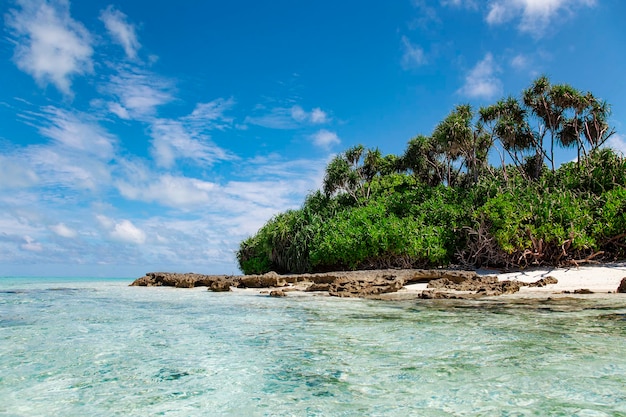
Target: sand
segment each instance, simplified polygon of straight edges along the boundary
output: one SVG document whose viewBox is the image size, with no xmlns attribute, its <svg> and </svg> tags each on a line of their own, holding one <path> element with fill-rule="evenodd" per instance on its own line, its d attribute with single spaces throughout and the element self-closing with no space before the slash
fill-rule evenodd
<svg viewBox="0 0 626 417">
<path fill-rule="evenodd" d="M 626 277 L 626 262 L 565 268 L 539 268 L 507 273 L 501 273 L 491 270 L 479 270 L 478 273 L 482 275 L 496 275 L 500 281 L 509 280 L 531 283 L 550 276 L 558 280 L 558 284 L 551 284 L 544 287 L 522 287 L 518 293 L 506 295 L 500 297 L 514 297 L 571 296 L 576 290 L 588 290 L 596 295 L 607 294 L 614 294 L 619 286 L 622 279 Z M 408 285 L 399 292 L 409 293 L 420 293 L 427 289 L 427 283 Z M 625 293 L 619 296 L 626 296 Z"/>
</svg>

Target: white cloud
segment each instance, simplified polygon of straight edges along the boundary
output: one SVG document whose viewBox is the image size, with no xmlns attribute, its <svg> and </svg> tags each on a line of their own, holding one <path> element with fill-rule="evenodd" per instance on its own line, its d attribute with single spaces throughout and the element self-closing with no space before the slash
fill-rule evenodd
<svg viewBox="0 0 626 417">
<path fill-rule="evenodd" d="M 426 61 L 425 55 L 423 50 L 420 46 L 412 44 L 406 36 L 402 36 L 401 42 L 402 42 L 403 55 L 401 61 L 402 68 L 406 70 L 424 65 Z"/>
<path fill-rule="evenodd" d="M 169 168 L 173 167 L 177 159 L 184 159 L 191 160 L 204 165 L 210 165 L 220 160 L 234 159 L 234 157 L 224 150 L 211 142 L 210 137 L 187 126 L 177 120 L 158 119 L 153 122 L 151 129 L 151 135 L 153 139 L 151 151 L 158 165 L 162 167 Z"/>
<path fill-rule="evenodd" d="M 512 58 L 510 63 L 511 67 L 512 67 L 517 70 L 521 70 L 527 68 L 529 65 L 529 58 L 522 54 L 519 54 Z"/>
<path fill-rule="evenodd" d="M 108 103 L 108 110 L 120 118 L 126 120 L 130 120 L 130 116 L 127 109 L 121 106 L 119 103 L 111 102 L 112 103 Z"/>
<path fill-rule="evenodd" d="M 512 19 L 515 14 L 515 10 L 516 8 L 514 3 L 508 7 L 502 2 L 495 2 L 490 5 L 490 8 L 486 20 L 490 24 L 494 25 L 501 24 Z"/>
<path fill-rule="evenodd" d="M 146 235 L 144 231 L 136 227 L 133 223 L 128 220 L 123 220 L 120 222 L 115 224 L 113 229 L 110 234 L 114 238 L 124 242 L 132 243 L 137 244 L 141 244 L 145 243 L 146 239 Z"/>
<path fill-rule="evenodd" d="M 211 201 L 213 192 L 219 191 L 219 186 L 216 184 L 192 178 L 183 177 L 166 174 L 154 179 L 154 177 L 140 181 L 130 182 L 130 180 L 123 182 L 119 182 L 117 186 L 121 194 L 127 199 L 149 202 L 156 202 L 162 205 L 182 209 L 192 208 L 208 204 Z"/>
<path fill-rule="evenodd" d="M 32 168 L 28 166 L 24 158 L 14 155 L 10 158 L 0 155 L 0 189 L 7 188 L 22 188 L 35 185 L 40 180 Z"/>
<path fill-rule="evenodd" d="M 320 124 L 327 123 L 328 121 L 328 114 L 319 108 L 315 108 L 311 111 L 310 115 L 310 119 L 312 123 L 316 124 Z"/>
<path fill-rule="evenodd" d="M 110 183 L 111 175 L 111 169 L 107 161 L 100 160 L 97 155 L 92 156 L 52 146 L 34 146 L 27 149 L 28 164 L 32 166 L 39 178 L 39 185 L 53 191 L 58 187 L 63 187 L 65 195 L 84 189 L 94 191 Z"/>
<path fill-rule="evenodd" d="M 153 139 L 151 152 L 159 166 L 167 168 L 173 167 L 177 159 L 187 159 L 203 165 L 211 165 L 217 161 L 236 159 L 233 155 L 213 143 L 209 135 L 204 132 L 215 129 L 223 130 L 232 125 L 232 119 L 225 116 L 224 113 L 234 106 L 234 100 L 230 99 L 226 100 L 220 98 L 207 103 L 198 103 L 192 113 L 177 120 L 165 119 L 155 119 L 151 120 L 150 134 Z"/>
<path fill-rule="evenodd" d="M 108 232 L 110 237 L 116 240 L 124 243 L 141 244 L 145 243 L 146 239 L 146 233 L 142 230 L 134 225 L 130 220 L 124 219 L 120 221 L 115 221 L 115 220 L 103 215 L 97 215 L 96 218 L 102 227 Z"/>
<path fill-rule="evenodd" d="M 82 113 L 70 112 L 50 106 L 44 108 L 43 117 L 48 120 L 39 129 L 41 134 L 52 139 L 58 144 L 70 149 L 81 151 L 83 153 L 105 160 L 111 159 L 114 154 L 114 147 L 117 142 L 116 138 L 104 130 L 91 116 Z"/>
<path fill-rule="evenodd" d="M 461 94 L 473 98 L 480 98 L 489 99 L 502 93 L 502 83 L 495 75 L 499 70 L 491 53 L 487 53 L 484 59 L 477 63 L 469 72 L 465 78 L 465 84 L 457 91 Z"/>
<path fill-rule="evenodd" d="M 50 230 L 59 236 L 67 238 L 74 238 L 77 236 L 77 232 L 74 230 L 70 228 L 63 223 L 61 223 L 54 225 L 50 226 Z"/>
<path fill-rule="evenodd" d="M 71 18 L 69 10 L 69 0 L 17 0 L 21 10 L 14 9 L 9 12 L 6 19 L 7 25 L 15 38 L 16 45 L 14 59 L 20 69 L 34 77 L 38 84 L 44 86 L 50 83 L 67 96 L 71 94 L 71 78 L 76 75 L 80 75 L 92 72 L 93 66 L 91 58 L 93 53 L 90 35 L 83 25 Z"/>
<path fill-rule="evenodd" d="M 20 246 L 23 250 L 31 252 L 41 252 L 43 249 L 41 243 L 36 242 L 33 238 L 27 235 L 23 237 L 24 242 Z"/>
<path fill-rule="evenodd" d="M 426 29 L 432 24 L 441 24 L 441 20 L 439 17 L 435 8 L 429 5 L 426 0 L 412 0 L 412 5 L 416 8 L 418 17 L 414 18 L 409 25 L 410 29 L 415 29 L 417 27 L 424 29 Z"/>
<path fill-rule="evenodd" d="M 626 137 L 622 135 L 618 134 L 613 134 L 608 140 L 605 145 L 620 153 L 624 155 L 626 155 Z"/>
<path fill-rule="evenodd" d="M 110 183 L 111 171 L 116 161 L 117 138 L 105 130 L 92 115 L 75 111 L 68 111 L 48 105 L 38 112 L 26 112 L 20 115 L 28 125 L 37 129 L 43 138 L 50 140 L 39 144 L 32 144 L 6 151 L 0 159 L 0 188 L 15 188 L 38 187 L 39 193 L 48 192 L 48 198 L 60 196 L 69 196 L 83 190 L 96 190 Z"/>
<path fill-rule="evenodd" d="M 198 103 L 190 115 L 183 118 L 185 122 L 197 128 L 205 130 L 212 129 L 216 129 L 223 130 L 231 125 L 234 119 L 225 116 L 225 112 L 233 108 L 236 102 L 232 98 L 228 99 L 219 98 L 210 102 L 204 103 Z"/>
<path fill-rule="evenodd" d="M 223 188 L 224 194 L 232 200 L 225 199 L 221 203 L 232 212 L 239 212 L 241 213 L 250 212 L 261 207 L 269 208 L 278 211 L 296 207 L 300 205 L 302 201 L 296 201 L 290 196 L 295 195 L 301 196 L 306 193 L 309 182 L 302 179 L 285 179 L 273 181 L 230 181 Z"/>
<path fill-rule="evenodd" d="M 295 129 L 307 124 L 321 124 L 328 123 L 330 119 L 327 113 L 320 108 L 313 108 L 310 112 L 305 110 L 299 105 L 295 105 L 291 107 L 275 107 L 268 113 L 257 116 L 246 116 L 245 123 L 273 129 L 281 129 L 286 130 L 291 129 Z M 257 110 L 265 110 L 264 106 L 257 106 Z"/>
<path fill-rule="evenodd" d="M 172 82 L 149 72 L 135 68 L 120 68 L 117 74 L 110 77 L 109 83 L 103 89 L 103 93 L 115 96 L 117 101 L 109 105 L 113 113 L 125 119 L 130 119 L 147 120 L 155 115 L 157 107 L 166 104 L 173 100 L 173 89 Z"/>
<path fill-rule="evenodd" d="M 295 105 L 290 109 L 291 113 L 291 118 L 296 121 L 299 122 L 304 122 L 307 118 L 307 114 L 302 107 Z"/>
<path fill-rule="evenodd" d="M 106 229 L 110 229 L 114 227 L 115 223 L 113 220 L 106 216 L 102 215 L 96 215 L 96 218 L 100 224 L 100 225 Z"/>
<path fill-rule="evenodd" d="M 104 23 L 107 30 L 112 38 L 123 47 L 127 57 L 131 60 L 137 58 L 137 51 L 141 46 L 137 38 L 134 25 L 127 22 L 127 16 L 123 13 L 111 5 L 101 12 L 100 16 L 100 20 Z"/>
<path fill-rule="evenodd" d="M 477 5 L 476 0 L 441 0 L 441 5 L 444 6 L 448 6 L 461 7 L 473 9 L 477 7 Z"/>
<path fill-rule="evenodd" d="M 317 132 L 311 136 L 313 142 L 316 146 L 327 149 L 333 145 L 338 144 L 341 142 L 339 138 L 335 132 L 332 132 L 325 129 L 322 129 Z"/>
<path fill-rule="evenodd" d="M 486 20 L 489 24 L 494 25 L 502 24 L 510 21 L 520 16 L 520 22 L 518 27 L 520 31 L 528 33 L 537 38 L 541 37 L 547 28 L 557 19 L 561 19 L 572 14 L 575 8 L 580 7 L 591 7 L 596 4 L 596 0 L 497 0 L 490 3 Z"/>
</svg>

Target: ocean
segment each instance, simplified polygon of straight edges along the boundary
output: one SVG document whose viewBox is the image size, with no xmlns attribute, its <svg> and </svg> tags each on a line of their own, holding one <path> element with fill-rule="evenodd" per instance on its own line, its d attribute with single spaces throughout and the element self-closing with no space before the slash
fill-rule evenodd
<svg viewBox="0 0 626 417">
<path fill-rule="evenodd" d="M 431 300 L 389 302 L 304 295 L 276 298 L 248 293 L 212 293 L 203 288 L 190 289 L 127 287 L 131 280 L 0 278 L 0 416 L 626 416 L 626 298 L 618 296 L 601 300 L 529 300 L 516 302 Z"/>
</svg>

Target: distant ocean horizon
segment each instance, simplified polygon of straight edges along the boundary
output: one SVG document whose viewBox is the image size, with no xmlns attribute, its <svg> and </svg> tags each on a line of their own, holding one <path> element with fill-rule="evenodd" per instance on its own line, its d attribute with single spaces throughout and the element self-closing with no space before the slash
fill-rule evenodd
<svg viewBox="0 0 626 417">
<path fill-rule="evenodd" d="M 472 415 L 531 416 L 626 416 L 626 306 L 623 299 L 590 300 L 492 301 L 422 300 L 407 302 L 388 302 L 312 296 L 291 296 L 279 299 L 248 293 L 212 293 L 203 288 L 128 287 L 134 278 L 49 277 L 45 278 L 0 277 L 0 416 L 365 416 L 467 416 Z"/>
</svg>

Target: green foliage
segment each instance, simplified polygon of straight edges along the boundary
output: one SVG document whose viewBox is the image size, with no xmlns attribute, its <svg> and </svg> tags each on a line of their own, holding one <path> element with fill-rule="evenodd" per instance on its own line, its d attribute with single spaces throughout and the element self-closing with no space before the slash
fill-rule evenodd
<svg viewBox="0 0 626 417">
<path fill-rule="evenodd" d="M 347 269 L 419 265 L 428 264 L 443 264 L 446 260 L 447 252 L 441 238 L 441 228 L 425 225 L 418 220 L 410 217 L 399 217 L 389 214 L 382 202 L 377 202 L 343 212 L 323 225 L 315 241 L 315 248 L 311 254 L 312 265 L 318 269 Z"/>
<path fill-rule="evenodd" d="M 473 265 L 514 266 L 522 267 L 531 264 L 558 264 L 600 254 L 613 257 L 626 255 L 626 161 L 610 150 L 598 147 L 614 132 L 607 124 L 609 106 L 589 93 L 582 93 L 565 84 L 551 84 L 546 77 L 540 77 L 518 98 L 508 97 L 475 113 L 469 105 L 457 106 L 434 130 L 431 136 L 419 135 L 410 140 L 403 155 L 382 155 L 379 150 L 355 146 L 336 156 L 327 166 L 322 189 L 309 195 L 300 209 L 287 211 L 272 218 L 254 235 L 241 243 L 237 256 L 241 270 L 247 274 L 261 274 L 269 271 L 297 273 L 337 269 L 396 267 L 437 267 L 457 263 Z M 577 148 L 579 159 L 554 169 L 554 145 Z M 500 156 L 501 166 L 493 167 L 487 163 L 489 153 Z"/>
<path fill-rule="evenodd" d="M 625 242 L 626 226 L 626 188 L 615 188 L 601 195 L 600 202 L 601 202 L 598 222 L 595 224 L 595 234 L 601 237 L 601 240 L 605 243 L 609 242 L 614 243 Z M 622 250 L 625 248 L 622 245 Z"/>
<path fill-rule="evenodd" d="M 271 263 L 268 255 L 270 248 L 268 247 L 264 247 L 267 242 L 263 241 L 264 236 L 263 236 L 260 230 L 256 235 L 244 240 L 240 245 L 240 247 L 236 254 L 240 269 L 245 274 L 262 274 L 271 270 Z"/>
<path fill-rule="evenodd" d="M 490 225 L 489 231 L 501 249 L 508 254 L 520 254 L 526 251 L 540 251 L 537 245 L 541 242 L 541 252 L 551 248 L 556 249 L 566 243 L 576 250 L 597 249 L 597 244 L 591 233 L 594 222 L 589 200 L 579 198 L 571 191 L 544 192 L 536 187 L 529 187 L 500 194 L 487 202 L 477 213 L 480 221 Z"/>
</svg>

